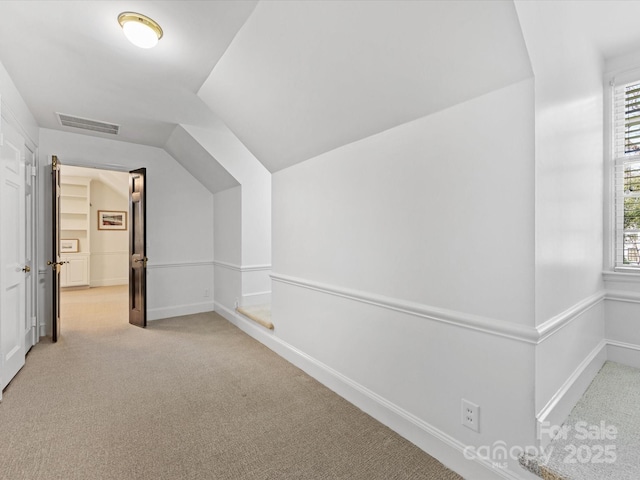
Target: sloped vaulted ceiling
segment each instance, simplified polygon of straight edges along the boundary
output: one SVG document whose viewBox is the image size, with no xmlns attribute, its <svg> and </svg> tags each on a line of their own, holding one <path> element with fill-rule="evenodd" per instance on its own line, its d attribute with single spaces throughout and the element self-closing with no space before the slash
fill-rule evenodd
<svg viewBox="0 0 640 480">
<path fill-rule="evenodd" d="M 204 148 L 181 126 L 177 126 L 172 133 L 164 147 L 166 151 L 184 167 L 188 172 L 202 183 L 210 192 L 215 193 L 239 185 L 239 184 L 223 166 Z"/>
<path fill-rule="evenodd" d="M 257 4 L 257 0 L 173 1 L 135 1 L 113 0 L 106 1 L 2 0 L 0 4 L 0 59 L 38 123 L 41 127 L 160 147 L 165 144 L 178 123 L 204 123 L 210 120 L 210 111 L 195 94 Z M 155 49 L 146 50 L 131 45 L 124 36 L 117 20 L 119 13 L 130 10 L 139 11 L 159 22 L 164 30 L 164 36 Z M 60 125 L 55 112 L 120 125 L 119 134 L 115 136 Z"/>
<path fill-rule="evenodd" d="M 531 67 L 513 3 L 504 1 L 471 2 L 467 1 L 355 1 L 327 2 L 314 0 L 297 2 L 270 0 L 259 3 L 199 91 L 199 95 L 268 169 L 274 172 L 338 147 L 532 76 Z"/>
</svg>

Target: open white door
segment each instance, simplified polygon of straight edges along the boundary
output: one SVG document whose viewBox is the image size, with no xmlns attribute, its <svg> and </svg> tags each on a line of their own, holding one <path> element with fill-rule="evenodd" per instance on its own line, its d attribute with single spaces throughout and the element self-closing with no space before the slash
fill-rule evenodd
<svg viewBox="0 0 640 480">
<path fill-rule="evenodd" d="M 26 276 L 30 271 L 30 267 L 25 264 L 25 188 L 24 139 L 15 128 L 2 118 L 0 140 L 0 313 L 0 393 L 25 363 L 25 296 Z"/>
</svg>

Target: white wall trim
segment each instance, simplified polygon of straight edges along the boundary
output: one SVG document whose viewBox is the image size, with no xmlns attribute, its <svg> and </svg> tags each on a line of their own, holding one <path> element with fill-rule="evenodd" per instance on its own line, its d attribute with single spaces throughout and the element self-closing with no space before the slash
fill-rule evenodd
<svg viewBox="0 0 640 480">
<path fill-rule="evenodd" d="M 215 311 L 243 331 L 294 365 L 298 367 L 336 393 L 429 453 L 439 459 L 446 465 L 469 478 L 487 478 L 487 474 L 509 480 L 519 480 L 523 478 L 510 470 L 495 468 L 489 460 L 478 457 L 468 460 L 462 455 L 467 447 L 463 443 L 335 370 L 291 345 L 274 335 L 274 331 L 261 328 L 253 322 L 215 301 Z"/>
<path fill-rule="evenodd" d="M 200 261 L 198 262 L 179 262 L 165 263 L 150 263 L 147 265 L 147 269 L 174 268 L 193 267 L 214 266 L 214 261 Z"/>
<path fill-rule="evenodd" d="M 241 271 L 242 267 L 239 265 L 220 261 L 214 260 L 213 262 L 214 266 L 223 268 L 235 271 Z"/>
<path fill-rule="evenodd" d="M 614 347 L 622 348 L 631 350 L 638 351 L 640 352 L 640 345 L 632 344 L 624 342 L 609 340 L 607 340 L 607 345 Z"/>
<path fill-rule="evenodd" d="M 209 301 L 197 303 L 174 306 L 155 308 L 147 310 L 147 319 L 150 321 L 197 313 L 210 312 L 214 310 L 214 302 L 210 299 Z"/>
<path fill-rule="evenodd" d="M 585 358 L 555 394 L 536 416 L 538 431 L 538 437 L 542 442 L 542 446 L 546 446 L 550 439 L 540 435 L 540 428 L 543 422 L 548 422 L 548 425 L 560 425 L 566 418 L 574 406 L 584 393 L 595 376 L 602 367 L 605 361 L 619 361 L 611 351 L 610 346 L 632 356 L 625 359 L 633 358 L 633 366 L 637 367 L 640 363 L 640 345 L 612 340 L 603 339 L 598 344 Z M 628 364 L 623 358 L 622 363 Z"/>
<path fill-rule="evenodd" d="M 607 359 L 611 361 L 616 362 L 636 368 L 640 368 L 640 345 L 617 341 L 608 340 Z"/>
<path fill-rule="evenodd" d="M 246 265 L 244 266 L 236 264 L 220 261 L 214 260 L 213 263 L 215 266 L 224 268 L 236 271 L 244 272 L 263 271 L 271 271 L 271 264 L 257 265 Z"/>
<path fill-rule="evenodd" d="M 595 306 L 601 303 L 606 297 L 605 291 L 600 291 L 586 298 L 559 314 L 544 322 L 537 327 L 539 338 L 538 343 L 542 342 L 561 329 L 569 324 L 574 320 Z"/>
<path fill-rule="evenodd" d="M 272 267 L 270 264 L 264 264 L 262 265 L 247 265 L 240 267 L 243 272 L 266 271 L 270 271 Z"/>
<path fill-rule="evenodd" d="M 122 277 L 118 278 L 114 278 L 95 280 L 90 282 L 90 288 L 100 287 L 104 287 L 122 285 L 126 285 L 129 281 L 129 277 Z"/>
<path fill-rule="evenodd" d="M 606 354 L 607 340 L 602 339 L 591 352 L 587 355 L 546 404 L 536 415 L 538 432 L 538 437 L 542 442 L 544 447 L 552 439 L 543 437 L 540 432 L 540 428 L 544 422 L 548 422 L 552 425 L 560 425 L 566 418 L 604 363 L 606 359 Z"/>
<path fill-rule="evenodd" d="M 640 293 L 631 292 L 627 291 L 616 291 L 612 290 L 607 292 L 605 298 L 607 300 L 614 301 L 618 301 L 630 303 L 640 303 Z"/>
<path fill-rule="evenodd" d="M 633 284 L 640 284 L 640 269 L 636 268 L 630 268 L 625 271 L 606 271 L 602 273 L 604 282 L 619 282 Z"/>
<path fill-rule="evenodd" d="M 265 291 L 261 292 L 247 293 L 242 295 L 243 298 L 246 297 L 262 296 L 267 295 L 271 295 L 272 292 L 270 291 Z"/>
<path fill-rule="evenodd" d="M 537 344 L 539 337 L 538 332 L 535 328 L 495 319 L 488 318 L 456 311 L 443 309 L 375 294 L 345 288 L 278 274 L 272 272 L 271 277 L 274 281 L 312 290 L 388 309 L 432 320 L 518 341 L 530 344 Z"/>
</svg>

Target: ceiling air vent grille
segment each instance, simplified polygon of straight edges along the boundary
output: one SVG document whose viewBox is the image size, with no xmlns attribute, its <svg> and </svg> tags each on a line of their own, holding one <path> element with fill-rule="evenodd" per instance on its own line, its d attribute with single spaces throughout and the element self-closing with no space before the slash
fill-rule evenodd
<svg viewBox="0 0 640 480">
<path fill-rule="evenodd" d="M 60 113 L 57 114 L 61 125 L 71 127 L 116 135 L 119 133 L 119 125 L 93 120 L 73 116 Z"/>
</svg>

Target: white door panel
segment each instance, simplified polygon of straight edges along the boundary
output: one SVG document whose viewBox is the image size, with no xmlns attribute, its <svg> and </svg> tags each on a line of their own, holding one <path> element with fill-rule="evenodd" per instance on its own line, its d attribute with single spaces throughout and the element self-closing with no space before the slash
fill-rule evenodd
<svg viewBox="0 0 640 480">
<path fill-rule="evenodd" d="M 4 388 L 25 363 L 25 276 L 26 272 L 25 241 L 25 195 L 24 138 L 2 118 L 2 143 L 0 147 L 0 297 L 0 390 Z"/>
</svg>

